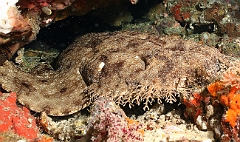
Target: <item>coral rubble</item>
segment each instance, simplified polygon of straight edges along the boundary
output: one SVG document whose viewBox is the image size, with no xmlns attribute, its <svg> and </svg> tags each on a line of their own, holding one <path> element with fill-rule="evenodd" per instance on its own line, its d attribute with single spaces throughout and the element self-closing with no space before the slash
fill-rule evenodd
<svg viewBox="0 0 240 142">
<path fill-rule="evenodd" d="M 57 120 L 52 118 L 45 113 L 43 112 L 40 116 L 38 120 L 38 123 L 40 127 L 46 133 L 50 135 L 56 139 L 63 141 L 75 141 L 79 139 L 87 139 L 86 133 L 88 129 L 87 128 L 87 116 L 80 113 L 77 113 L 71 116 L 70 118 L 60 117 Z"/>
<path fill-rule="evenodd" d="M 45 65 L 30 73 L 25 73 L 16 68 L 11 62 L 5 62 L 4 66 L 0 67 L 0 71 L 1 75 L 0 82 L 5 90 L 10 91 L 16 91 L 18 94 L 18 101 L 32 110 L 38 112 L 45 112 L 50 115 L 54 115 L 58 116 L 71 114 L 84 108 L 100 96 L 110 96 L 117 104 L 127 105 L 140 104 L 140 102 L 145 102 L 145 110 L 154 99 L 158 99 L 159 104 L 163 98 L 168 102 L 176 101 L 176 96 L 183 97 L 187 97 L 195 91 L 200 91 L 201 88 L 210 83 L 211 79 L 222 73 L 229 65 L 230 59 L 213 48 L 192 42 L 183 40 L 177 37 L 162 37 L 151 34 L 147 34 L 135 32 L 112 32 L 108 33 L 91 33 L 79 38 L 61 54 L 56 65 L 59 68 L 55 71 Z"/>
<path fill-rule="evenodd" d="M 176 103 L 174 104 L 163 104 L 157 105 L 159 104 L 153 105 L 155 106 L 136 119 L 136 120 L 143 124 L 144 132 L 144 141 L 147 142 L 157 142 L 162 141 L 160 142 L 185 141 L 213 141 L 214 139 L 214 132 L 211 130 L 200 131 L 196 126 L 196 125 L 191 124 L 188 119 L 182 119 L 183 108 Z M 168 110 L 170 108 L 173 110 Z"/>
</svg>

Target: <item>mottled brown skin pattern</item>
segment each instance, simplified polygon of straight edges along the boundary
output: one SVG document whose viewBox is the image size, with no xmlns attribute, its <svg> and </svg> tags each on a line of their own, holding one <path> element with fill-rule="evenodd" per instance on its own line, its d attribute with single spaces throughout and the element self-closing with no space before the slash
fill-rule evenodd
<svg viewBox="0 0 240 142">
<path fill-rule="evenodd" d="M 182 40 L 178 37 L 161 37 L 154 35 L 144 33 L 130 32 L 115 32 L 113 33 L 91 33 L 84 36 L 80 37 L 61 54 L 58 60 L 56 71 L 44 68 L 40 68 L 32 74 L 25 73 L 16 68 L 12 63 L 6 62 L 4 66 L 0 68 L 0 72 L 1 76 L 0 81 L 2 87 L 8 91 L 16 91 L 18 95 L 18 101 L 32 110 L 38 112 L 44 111 L 48 114 L 58 116 L 71 114 L 82 109 L 90 104 L 96 98 L 100 96 L 110 96 L 118 103 L 124 105 L 128 102 L 131 104 L 136 103 L 145 102 L 146 106 L 154 99 L 158 99 L 160 104 L 162 99 L 171 102 L 176 100 L 175 96 L 188 97 L 188 95 L 206 85 L 228 67 L 230 61 L 228 57 L 222 54 L 216 49 L 189 41 Z M 98 65 L 105 64 L 102 68 Z"/>
</svg>

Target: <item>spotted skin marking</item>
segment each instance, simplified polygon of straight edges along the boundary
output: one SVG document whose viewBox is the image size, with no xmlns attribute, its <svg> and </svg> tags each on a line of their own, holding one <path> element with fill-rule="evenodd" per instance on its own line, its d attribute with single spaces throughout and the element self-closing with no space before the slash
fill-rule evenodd
<svg viewBox="0 0 240 142">
<path fill-rule="evenodd" d="M 108 33 L 90 33 L 76 39 L 66 50 L 62 52 L 56 64 L 56 70 L 47 68 L 46 70 L 42 69 L 38 72 L 32 73 L 26 73 L 17 68 L 12 62 L 7 61 L 4 65 L 0 67 L 0 82 L 5 90 L 18 92 L 18 101 L 22 104 L 27 106 L 32 110 L 38 112 L 45 112 L 50 115 L 57 116 L 69 115 L 82 109 L 91 104 L 97 97 L 105 95 L 111 97 L 118 103 L 124 105 L 128 103 L 133 104 L 138 104 L 144 101 L 146 109 L 150 100 L 157 99 L 160 104 L 162 98 L 169 102 L 176 101 L 176 96 L 183 97 L 187 97 L 194 91 L 207 85 L 211 80 L 219 75 L 228 68 L 231 61 L 228 57 L 220 53 L 217 49 L 181 39 L 178 37 L 162 37 L 151 34 L 135 32 L 110 32 Z M 99 71 L 99 64 L 105 65 Z"/>
</svg>

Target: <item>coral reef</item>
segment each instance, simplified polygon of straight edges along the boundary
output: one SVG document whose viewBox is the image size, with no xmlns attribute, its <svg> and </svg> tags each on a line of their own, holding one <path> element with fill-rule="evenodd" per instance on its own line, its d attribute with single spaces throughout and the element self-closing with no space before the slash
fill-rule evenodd
<svg viewBox="0 0 240 142">
<path fill-rule="evenodd" d="M 13 1 L 13 0 L 9 1 L 3 0 L 5 1 L 1 1 L 1 14 L 2 12 L 0 19 L 1 23 L 0 28 L 1 26 L 0 35 L 0 46 L 1 44 L 0 53 L 0 64 L 1 64 L 7 59 L 11 59 L 11 58 L 18 49 L 24 45 L 35 39 L 37 32 L 38 34 L 39 28 L 38 19 L 39 17 L 36 12 L 22 13 L 18 10 L 17 6 L 15 5 L 17 1 Z"/>
<path fill-rule="evenodd" d="M 23 127 L 23 123 L 27 125 L 25 120 L 11 116 L 16 110 L 22 113 L 25 119 L 30 114 L 26 107 L 36 112 L 41 112 L 39 123 L 44 132 L 61 141 L 85 141 L 89 140 L 100 141 L 124 140 L 128 137 L 134 141 L 143 141 L 139 136 L 143 136 L 145 141 L 165 141 L 204 140 L 209 141 L 215 139 L 225 141 L 239 141 L 240 110 L 239 80 L 240 68 L 237 64 L 232 67 L 230 58 L 220 53 L 238 56 L 240 47 L 239 28 L 239 2 L 235 0 L 213 0 L 199 1 L 179 0 L 175 1 L 171 0 L 157 1 L 158 5 L 147 12 L 143 12 L 146 7 L 152 6 L 148 0 L 145 5 L 143 1 L 133 0 L 124 2 L 120 0 L 115 1 L 111 0 L 32 0 L 2 0 L 0 4 L 1 13 L 0 20 L 4 21 L 0 25 L 0 65 L 7 59 L 10 59 L 19 48 L 35 39 L 41 26 L 47 26 L 56 21 L 61 20 L 71 15 L 83 15 L 94 9 L 99 9 L 90 13 L 93 17 L 102 18 L 111 25 L 131 30 L 135 29 L 156 34 L 179 35 L 200 43 L 198 44 L 175 37 L 160 37 L 153 35 L 134 32 L 123 32 L 88 34 L 79 38 L 62 53 L 54 67 L 39 63 L 46 59 L 52 62 L 52 58 L 58 55 L 32 50 L 19 50 L 18 56 L 15 60 L 19 67 L 8 61 L 0 69 L 0 83 L 6 91 L 16 91 L 14 103 L 18 100 L 24 107 L 18 106 L 5 112 L 4 123 L 0 123 L 1 129 L 5 129 L 9 125 L 17 125 Z M 132 117 L 128 118 L 124 113 L 115 103 L 128 106 L 143 104 L 144 109 L 148 109 L 152 102 L 157 101 L 159 105 L 165 105 L 165 100 L 171 103 L 177 100 L 180 96 L 180 103 L 184 104 L 186 108 L 181 112 L 181 116 L 197 124 L 188 129 L 188 123 L 181 119 L 179 115 L 169 113 L 165 114 L 156 114 L 156 110 L 148 112 L 141 119 Z M 27 138 L 22 134 L 25 129 L 17 130 L 13 127 L 7 129 L 0 133 L 0 141 L 16 141 L 26 139 L 35 139 L 35 141 L 53 141 L 53 138 L 43 137 L 37 139 L 33 138 Z M 87 117 L 76 112 L 92 104 L 90 118 L 86 127 Z M 202 89 L 222 73 L 224 72 L 222 79 L 216 81 L 208 86 L 208 91 Z M 12 95 L 4 92 L 2 101 L 8 102 Z M 75 22 L 78 24 L 76 34 L 82 33 L 82 22 Z M 101 29 L 99 22 L 92 21 L 93 25 Z M 201 44 L 206 44 L 218 48 L 221 53 L 216 49 Z M 136 13 L 140 12 L 138 16 L 144 19 L 136 19 Z M 40 65 L 32 70 L 36 64 Z M 197 131 L 199 129 L 206 132 Z M 16 124 L 20 121 L 21 125 Z"/>
<path fill-rule="evenodd" d="M 91 141 L 96 142 L 102 141 L 111 142 L 111 141 L 116 142 L 125 141 L 134 142 L 143 141 L 144 130 L 141 128 L 141 124 L 134 120 L 132 120 L 126 116 L 122 109 L 113 102 L 112 98 L 99 97 L 94 103 L 91 109 L 91 115 L 88 121 L 89 132 L 91 136 Z"/>
<path fill-rule="evenodd" d="M 54 115 L 58 116 L 71 114 L 82 109 L 87 106 L 97 98 L 102 95 L 111 97 L 119 104 L 125 105 L 129 102 L 129 106 L 145 101 L 145 110 L 153 101 L 153 99 L 158 99 L 158 103 L 161 103 L 161 99 L 165 99 L 168 103 L 176 101 L 176 96 L 183 97 L 187 97 L 197 90 L 201 90 L 201 88 L 210 83 L 211 79 L 222 73 L 229 65 L 230 60 L 229 57 L 222 54 L 216 49 L 189 41 L 182 40 L 177 37 L 162 37 L 150 34 L 135 32 L 110 32 L 108 33 L 91 33 L 79 38 L 62 53 L 58 59 L 56 72 L 49 67 L 42 66 L 31 73 L 24 73 L 10 62 L 5 62 L 4 66 L 0 67 L 0 71 L 1 75 L 0 82 L 5 90 L 10 91 L 16 91 L 18 94 L 18 101 L 32 110 L 38 112 L 45 112 L 50 115 Z"/>
<path fill-rule="evenodd" d="M 11 0 L 9 3 L 5 0 L 0 3 L 6 7 L 0 12 L 4 13 L 2 19 L 6 22 L 1 28 L 0 43 L 1 47 L 0 62 L 2 64 L 6 60 L 11 58 L 19 48 L 35 39 L 41 26 L 47 26 L 56 21 L 64 19 L 72 15 L 83 15 L 92 10 L 104 7 L 109 6 L 108 10 L 115 6 L 118 7 L 117 13 L 113 14 L 110 16 L 105 16 L 108 13 L 113 13 L 117 11 L 106 12 L 108 11 L 97 11 L 98 15 L 103 15 L 104 19 L 113 25 L 122 26 L 122 22 L 130 22 L 134 14 L 127 11 L 128 4 L 120 0 L 115 1 L 111 0 L 87 0 L 42 0 L 38 1 L 32 0 Z M 228 34 L 229 37 L 239 37 L 239 11 L 238 13 L 239 4 L 236 0 L 228 1 L 220 0 L 222 1 L 202 1 L 198 0 L 194 1 L 178 0 L 179 1 L 168 0 L 161 3 L 162 7 L 156 13 L 160 15 L 164 14 L 171 15 L 170 17 L 166 18 L 166 17 L 156 22 L 152 26 L 148 24 L 147 30 L 156 27 L 161 33 L 162 29 L 168 35 L 174 34 L 183 35 L 188 35 L 194 33 L 198 33 L 203 31 L 210 32 L 220 35 Z M 137 0 L 133 0 L 129 2 L 133 4 L 138 5 Z M 170 22 L 170 26 L 165 23 Z M 119 18 L 115 19 L 116 17 L 111 16 L 118 16 Z M 164 28 L 160 26 L 164 24 Z M 126 27 L 129 29 L 132 27 Z"/>
<path fill-rule="evenodd" d="M 210 32 L 214 32 L 218 34 L 226 34 L 226 33 L 231 37 L 235 37 L 239 36 L 240 32 L 239 31 L 239 19 L 238 21 L 239 13 L 238 11 L 239 5 L 238 1 L 232 0 L 234 1 L 228 1 L 228 2 L 223 0 L 217 1 L 213 1 L 209 0 L 205 1 L 198 0 L 194 1 L 188 1 L 182 0 L 174 1 L 170 0 L 165 2 L 165 4 L 177 21 L 193 30 L 193 31 L 198 32 L 198 30 L 202 30 L 204 29 L 209 31 Z"/>
<path fill-rule="evenodd" d="M 240 74 L 239 62 L 235 62 L 233 66 L 223 73 L 223 75 L 221 79 L 213 83 L 208 86 L 208 90 L 212 96 L 218 100 L 226 109 L 225 115 L 223 116 L 221 125 L 222 127 L 223 133 L 224 134 L 220 137 L 225 140 L 232 140 L 239 141 L 239 137 L 238 135 L 239 129 L 239 125 L 240 105 L 239 101 L 240 99 L 240 95 L 239 93 L 240 87 L 239 83 L 240 79 L 239 72 Z"/>
<path fill-rule="evenodd" d="M 191 39 L 197 42 L 205 44 L 209 46 L 213 46 L 219 49 L 222 53 L 233 56 L 239 57 L 239 52 L 240 48 L 239 43 L 239 14 L 238 10 L 239 6 L 239 1 L 235 0 L 228 1 L 222 0 L 217 1 L 207 0 L 206 1 L 198 0 L 191 1 L 187 0 L 167 0 L 153 6 L 148 13 L 148 19 L 151 19 L 146 24 L 142 23 L 136 25 L 132 25 L 132 27 L 139 27 L 137 29 L 141 29 L 145 31 L 155 32 L 156 29 L 161 35 L 163 33 L 169 35 L 179 35 L 187 39 Z"/>
<path fill-rule="evenodd" d="M 14 0 L 8 1 L 4 0 L 2 1 L 1 2 L 1 6 L 0 8 L 2 13 L 0 19 L 1 23 L 0 28 L 1 26 L 0 33 L 0 46 L 1 44 L 0 53 L 0 64 L 2 64 L 5 60 L 10 59 L 11 59 L 18 49 L 35 39 L 37 34 L 40 29 L 40 25 L 42 22 L 47 20 L 48 22 L 51 21 L 51 17 L 46 14 L 45 18 L 40 16 L 45 14 L 41 11 L 46 11 L 51 9 L 47 8 L 49 1 L 35 1 L 31 0 L 29 1 L 23 0 L 17 1 L 19 0 Z M 70 2 L 64 1 L 55 1 L 51 4 L 55 9 L 60 8 L 58 9 L 64 8 L 70 5 L 73 0 L 68 1 Z M 51 11 L 49 11 L 49 15 L 51 15 Z M 28 9 L 23 9 L 26 7 Z M 33 10 L 33 7 L 37 7 L 35 8 Z M 43 9 L 41 8 L 45 8 L 45 10 Z"/>
<path fill-rule="evenodd" d="M 30 114 L 29 110 L 25 107 L 20 108 L 22 107 L 17 106 L 16 101 L 16 93 L 12 92 L 10 93 L 1 93 L 0 96 L 1 97 L 0 102 L 0 133 L 13 131 L 13 132 L 22 137 L 29 140 L 33 140 L 38 137 L 39 131 L 37 126 L 36 125 L 36 121 L 34 117 Z M 0 138 L 3 137 L 7 135 L 2 135 Z"/>
<path fill-rule="evenodd" d="M 55 21 L 61 20 L 71 15 L 83 15 L 91 10 L 108 5 L 114 3 L 119 3 L 112 0 L 105 0 L 99 1 L 93 0 L 89 1 L 61 0 L 14 0 L 7 1 L 9 0 L 4 0 L 0 2 L 1 6 L 0 8 L 2 13 L 0 17 L 0 46 L 1 44 L 0 53 L 0 64 L 3 64 L 4 60 L 11 59 L 18 49 L 32 41 L 35 40 L 36 36 L 40 30 L 40 26 L 47 26 Z"/>
<path fill-rule="evenodd" d="M 90 115 L 81 111 L 69 116 L 59 117 L 47 116 L 46 113 L 42 113 L 39 120 L 41 128 L 48 134 L 53 137 L 57 140 L 64 141 L 84 141 L 96 140 L 104 139 L 106 142 L 114 138 L 121 141 L 125 141 L 126 137 L 128 137 L 128 141 L 136 141 L 155 142 L 161 141 L 165 142 L 172 141 L 183 141 L 192 140 L 199 141 L 204 140 L 208 140 L 214 141 L 214 132 L 210 130 L 205 131 L 201 131 L 194 125 L 188 122 L 190 120 L 182 120 L 182 113 L 183 111 L 182 106 L 177 105 L 179 102 L 172 104 L 167 103 L 161 104 L 155 104 L 150 110 L 145 112 L 139 116 L 135 113 L 131 116 L 127 117 L 121 108 L 110 98 L 101 97 L 95 101 L 91 107 L 90 111 Z M 133 108 L 129 111 L 139 111 L 138 109 L 143 109 L 138 107 Z M 137 110 L 134 109 L 138 108 Z"/>
<path fill-rule="evenodd" d="M 223 107 L 217 102 L 219 101 L 215 99 L 210 96 L 206 90 L 205 90 L 199 94 L 198 93 L 194 93 L 192 97 L 186 98 L 184 98 L 182 102 L 186 107 L 184 110 L 184 115 L 187 119 L 192 121 L 198 128 L 199 129 L 204 131 L 209 130 L 213 131 L 215 139 L 221 139 L 222 132 L 221 125 L 221 120 L 223 113 Z"/>
<path fill-rule="evenodd" d="M 176 104 L 163 104 L 157 105 L 159 104 L 153 105 L 155 106 L 136 119 L 136 120 L 143 124 L 143 127 L 145 131 L 144 140 L 146 142 L 157 142 L 162 141 L 160 142 L 179 141 L 213 141 L 214 139 L 214 132 L 211 130 L 200 131 L 196 126 L 196 125 L 191 124 L 188 119 L 183 119 L 182 114 L 183 114 L 183 110 L 182 105 L 176 105 L 179 103 L 174 103 Z"/>
<path fill-rule="evenodd" d="M 86 141 L 87 138 L 86 133 L 88 130 L 87 125 L 87 121 L 88 117 L 80 112 L 79 112 L 68 117 L 67 118 L 63 117 L 56 118 L 52 118 L 45 113 L 43 112 L 40 116 L 38 120 L 38 123 L 41 129 L 46 133 L 50 135 L 56 139 L 63 141 L 76 141 L 82 139 L 80 140 Z"/>
<path fill-rule="evenodd" d="M 141 128 L 141 124 L 134 120 L 127 117 L 122 109 L 117 105 L 115 103 L 111 98 L 107 98 L 101 97 L 92 104 L 90 111 L 90 115 L 85 113 L 79 112 L 67 117 L 60 117 L 56 118 L 49 116 L 45 113 L 42 113 L 40 117 L 38 122 L 42 129 L 48 134 L 59 140 L 64 141 L 106 141 L 143 141 L 144 130 Z"/>
<path fill-rule="evenodd" d="M 192 97 L 186 98 L 183 99 L 183 103 L 186 107 L 185 112 L 185 117 L 187 117 L 192 116 L 195 123 L 196 123 L 197 119 L 200 114 L 202 114 L 202 110 L 201 103 L 203 97 L 199 94 L 198 93 L 194 93 Z"/>
</svg>

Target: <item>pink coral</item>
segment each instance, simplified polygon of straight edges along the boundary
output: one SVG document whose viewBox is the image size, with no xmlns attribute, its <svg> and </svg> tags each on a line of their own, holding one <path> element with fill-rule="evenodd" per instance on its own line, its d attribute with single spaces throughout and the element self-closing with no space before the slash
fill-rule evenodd
<svg viewBox="0 0 240 142">
<path fill-rule="evenodd" d="M 221 81 L 222 81 L 225 86 L 229 86 L 229 85 L 233 87 L 237 87 L 235 88 L 240 89 L 240 62 L 238 62 L 234 63 L 234 66 L 230 67 L 223 75 L 223 77 Z"/>
<path fill-rule="evenodd" d="M 12 92 L 10 93 L 0 93 L 0 98 L 1 96 L 0 103 L 0 133 L 9 131 L 13 131 L 20 136 L 24 137 L 27 139 L 35 139 L 39 133 L 39 131 L 36 125 L 36 121 L 34 117 L 30 114 L 29 110 L 25 107 L 20 107 L 16 105 L 16 93 Z"/>
<path fill-rule="evenodd" d="M 122 109 L 118 106 L 109 98 L 101 97 L 94 104 L 91 110 L 91 117 L 88 122 L 90 130 L 92 130 L 92 134 L 91 141 L 96 142 L 103 141 L 112 142 L 116 142 L 125 141 L 132 142 L 143 141 L 143 136 L 144 132 L 141 127 L 141 124 L 140 124 L 134 120 L 129 119 L 125 114 Z"/>
</svg>

